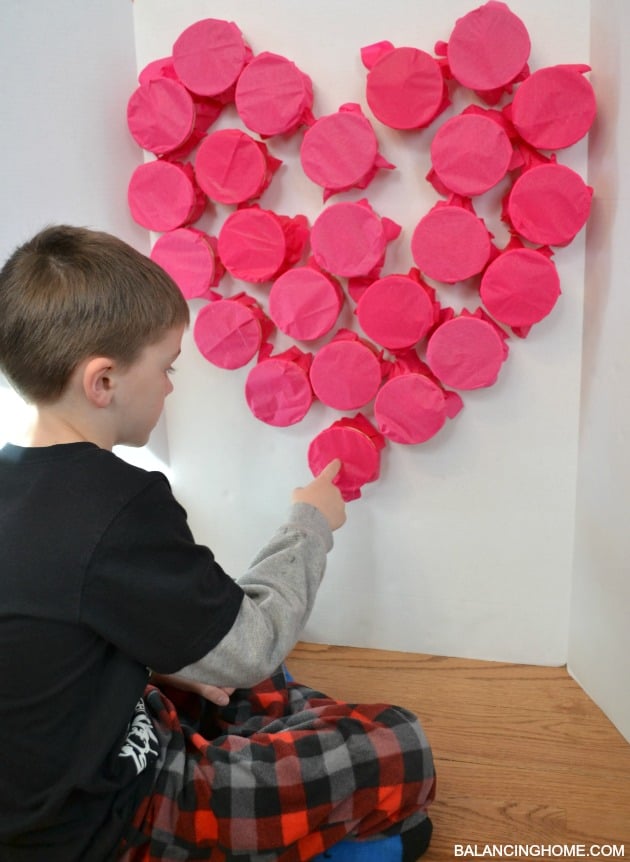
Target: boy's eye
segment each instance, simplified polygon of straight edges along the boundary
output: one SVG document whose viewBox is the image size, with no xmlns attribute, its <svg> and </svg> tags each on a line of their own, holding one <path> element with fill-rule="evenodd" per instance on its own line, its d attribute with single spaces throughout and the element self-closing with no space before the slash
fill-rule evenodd
<svg viewBox="0 0 630 862">
<path fill-rule="evenodd" d="M 177 369 L 172 366 L 170 366 L 166 369 L 166 373 L 170 375 L 175 374 Z"/>
</svg>

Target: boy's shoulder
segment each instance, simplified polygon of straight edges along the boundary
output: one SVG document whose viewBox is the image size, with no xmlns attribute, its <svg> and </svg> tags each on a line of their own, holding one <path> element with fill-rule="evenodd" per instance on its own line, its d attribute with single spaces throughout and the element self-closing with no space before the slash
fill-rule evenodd
<svg viewBox="0 0 630 862">
<path fill-rule="evenodd" d="M 171 488 L 165 474 L 154 470 L 150 471 L 129 462 L 113 452 L 88 443 L 88 447 L 80 455 L 84 469 L 88 470 L 93 477 L 98 476 L 99 483 L 103 484 L 107 487 L 124 487 L 131 493 L 135 489 L 140 490 L 155 483 L 163 483 Z"/>
<path fill-rule="evenodd" d="M 0 449 L 0 510 L 6 516 L 0 519 L 0 545 L 13 548 L 16 561 L 26 554 L 33 570 L 60 572 L 60 577 L 79 580 L 82 576 L 81 561 L 87 561 L 112 525 L 121 523 L 122 535 L 132 541 L 137 533 L 148 527 L 157 531 L 157 522 L 169 524 L 168 518 L 174 511 L 174 499 L 165 476 L 158 472 L 149 472 L 126 462 L 114 454 L 89 443 L 70 443 L 57 446 L 26 448 L 13 447 Z M 52 575 L 48 577 L 47 596 L 58 581 Z"/>
<path fill-rule="evenodd" d="M 132 496 L 152 484 L 164 484 L 171 490 L 166 476 L 158 471 L 149 471 L 128 462 L 109 450 L 103 449 L 91 442 L 62 444 L 44 447 L 21 447 L 7 444 L 0 449 L 0 467 L 4 466 L 5 470 L 18 469 L 22 475 L 30 474 L 32 478 L 49 476 L 51 480 L 62 482 L 66 487 L 89 486 L 101 496 Z"/>
</svg>

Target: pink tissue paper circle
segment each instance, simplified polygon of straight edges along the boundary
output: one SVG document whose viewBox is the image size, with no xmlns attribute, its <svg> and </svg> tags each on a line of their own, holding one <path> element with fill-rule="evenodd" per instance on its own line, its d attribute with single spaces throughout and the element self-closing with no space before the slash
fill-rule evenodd
<svg viewBox="0 0 630 862">
<path fill-rule="evenodd" d="M 197 316 L 194 327 L 194 339 L 201 354 L 212 364 L 225 369 L 234 369 L 242 367 L 249 362 L 260 348 L 262 341 L 262 329 L 259 321 L 251 309 L 242 303 L 227 299 L 221 299 L 210 303 L 202 308 Z"/>
<path fill-rule="evenodd" d="M 420 270 L 429 277 L 442 282 L 451 284 L 468 278 L 482 271 L 488 260 L 491 252 L 491 240 L 490 235 L 482 220 L 472 212 L 459 206 L 442 206 L 438 205 L 418 222 L 411 239 L 411 250 L 414 261 Z"/>
<path fill-rule="evenodd" d="M 207 296 L 210 288 L 216 284 L 217 268 L 216 256 L 209 237 L 202 232 L 192 228 L 180 228 L 164 234 L 157 239 L 150 254 L 151 258 L 167 272 L 178 285 L 184 296 L 189 300 Z"/>
<path fill-rule="evenodd" d="M 365 484 L 378 478 L 380 471 L 380 452 L 369 436 L 358 428 L 334 422 L 333 425 L 321 432 L 312 440 L 307 453 L 308 462 L 313 475 L 318 475 L 334 458 L 339 458 L 342 463 L 341 469 L 332 482 L 338 486 L 345 502 L 360 497 L 360 488 Z"/>
<path fill-rule="evenodd" d="M 481 299 L 489 313 L 499 321 L 513 327 L 529 327 L 540 321 L 551 312 L 560 294 L 560 282 L 556 267 L 550 259 L 538 251 L 524 248 L 507 250 L 499 255 L 488 267 L 482 277 L 480 288 Z"/>
<path fill-rule="evenodd" d="M 178 81 L 162 78 L 140 85 L 130 97 L 127 107 L 127 120 L 129 129 L 136 142 L 144 149 L 159 155 L 168 153 L 183 145 L 193 132 L 195 121 L 195 107 L 192 96 Z"/>
<path fill-rule="evenodd" d="M 128 189 L 128 203 L 133 219 L 147 229 L 159 232 L 166 232 L 193 222 L 201 216 L 206 204 L 206 199 L 196 185 L 191 166 L 163 160 L 156 160 L 138 166 L 132 174 Z"/>
<path fill-rule="evenodd" d="M 434 310 L 433 303 L 426 291 L 411 277 L 404 275 L 389 275 L 373 282 L 362 295 L 358 303 L 356 311 L 360 325 L 367 336 L 380 345 L 393 351 L 413 346 L 425 336 L 434 322 Z"/>
<path fill-rule="evenodd" d="M 412 47 L 396 48 L 380 57 L 367 74 L 366 96 L 369 106 L 376 117 L 387 126 L 397 129 L 413 129 L 426 127 L 436 117 L 444 103 L 445 86 L 443 76 L 438 62 L 426 52 Z"/>
<path fill-rule="evenodd" d="M 252 59 L 242 72 L 236 85 L 235 96 L 236 108 L 245 125 L 262 136 L 270 136 L 287 133 L 297 128 L 308 115 L 313 99 L 312 85 L 309 78 L 290 60 L 282 56 L 269 52 L 263 52 Z"/>
<path fill-rule="evenodd" d="M 272 212 L 253 207 L 235 211 L 225 220 L 218 237 L 218 249 L 220 258 L 227 270 L 236 278 L 255 283 L 267 282 L 276 275 L 284 262 L 286 251 L 286 239 L 280 221 Z"/>
<path fill-rule="evenodd" d="M 469 113 L 455 116 L 444 123 L 436 133 L 430 148 L 433 167 L 438 178 L 449 190 L 466 197 L 482 194 L 498 183 L 505 175 L 512 159 L 513 149 L 507 134 L 497 122 L 481 114 Z"/>
<path fill-rule="evenodd" d="M 168 152 L 170 158 L 188 155 L 192 151 L 208 128 L 219 118 L 225 103 L 217 99 L 199 96 L 189 91 L 177 77 L 171 56 L 149 62 L 141 71 L 138 77 L 139 82 L 142 86 L 159 80 L 167 80 L 176 82 L 180 87 L 185 89 L 192 101 L 195 109 L 194 116 L 194 128 L 190 137 L 185 140 L 181 146 Z M 161 119 L 168 120 L 168 115 Z"/>
<path fill-rule="evenodd" d="M 409 373 L 394 377 L 386 382 L 380 390 L 376 398 L 374 407 L 376 423 L 381 433 L 393 442 L 405 444 L 419 444 L 433 437 L 443 426 L 446 420 L 446 410 L 444 393 L 440 386 L 421 374 Z"/>
<path fill-rule="evenodd" d="M 257 142 L 243 131 L 236 129 L 223 129 L 206 136 L 199 146 L 195 160 L 195 174 L 198 183 L 211 200 L 226 204 L 237 204 L 257 198 L 267 186 L 269 180 L 264 145 Z"/>
<path fill-rule="evenodd" d="M 301 164 L 305 173 L 312 181 L 326 189 L 334 191 L 349 188 L 361 182 L 373 167 L 378 151 L 378 145 L 376 136 L 368 119 L 360 113 L 348 111 L 339 112 L 320 118 L 305 132 L 300 151 Z"/>
<path fill-rule="evenodd" d="M 310 379 L 316 396 L 327 406 L 340 410 L 353 410 L 363 406 L 373 399 L 380 385 L 382 377 L 380 361 L 372 349 L 359 340 L 340 339 L 332 341 L 320 349 L 314 356 L 310 371 Z"/>
<path fill-rule="evenodd" d="M 329 272 L 340 276 L 353 277 L 367 275 L 381 261 L 385 251 L 387 241 L 381 219 L 369 208 L 355 202 L 344 202 L 328 206 L 316 219 L 311 230 L 311 246 L 314 258 L 321 267 Z"/>
<path fill-rule="evenodd" d="M 178 77 L 185 86 L 194 93 L 203 96 L 215 96 L 223 93 L 235 84 L 248 58 L 248 50 L 240 30 L 235 23 L 217 19 L 208 18 L 198 21 L 187 28 L 179 35 L 173 46 L 173 64 Z"/>
<path fill-rule="evenodd" d="M 138 80 L 140 84 L 145 84 L 155 80 L 166 78 L 172 80 L 178 80 L 173 64 L 172 56 L 167 56 L 151 61 L 145 65 L 138 75 Z"/>
<path fill-rule="evenodd" d="M 245 395 L 248 405 L 254 416 L 267 424 L 278 427 L 286 427 L 301 421 L 307 413 L 313 401 L 313 393 L 307 374 L 297 363 L 281 358 L 270 358 L 256 364 L 248 375 L 245 386 Z"/>
<path fill-rule="evenodd" d="M 297 340 L 306 341 L 316 340 L 329 332 L 337 321 L 343 302 L 343 293 L 339 284 L 331 277 L 312 267 L 306 266 L 291 269 L 282 274 L 272 285 L 269 297 L 269 315 L 281 331 Z"/>
<path fill-rule="evenodd" d="M 521 137 L 532 146 L 541 149 L 555 150 L 571 146 L 587 134 L 594 120 L 596 112 L 596 102 L 593 87 L 580 71 L 572 67 L 559 65 L 538 70 L 519 85 L 510 108 L 512 122 Z"/>
<path fill-rule="evenodd" d="M 447 57 L 451 73 L 460 84 L 473 90 L 484 91 L 501 88 L 513 81 L 524 68 L 528 60 L 531 48 L 530 37 L 524 24 L 504 3 L 491 1 L 458 19 L 448 41 Z"/>
<path fill-rule="evenodd" d="M 507 201 L 507 216 L 515 231 L 528 240 L 536 244 L 562 246 L 572 241 L 587 221 L 591 207 L 592 190 L 574 170 L 552 162 L 526 170 L 515 182 Z"/>
<path fill-rule="evenodd" d="M 462 316 L 445 322 L 437 328 L 429 340 L 427 348 L 426 361 L 434 375 L 446 385 L 455 389 L 470 390 L 490 386 L 495 382 L 505 357 L 504 342 L 491 323 L 471 316 L 467 317 Z"/>
</svg>

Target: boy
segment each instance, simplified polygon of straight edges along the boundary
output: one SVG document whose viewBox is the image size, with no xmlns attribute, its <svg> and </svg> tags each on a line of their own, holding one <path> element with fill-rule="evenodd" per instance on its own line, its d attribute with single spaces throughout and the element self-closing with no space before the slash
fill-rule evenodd
<svg viewBox="0 0 630 862">
<path fill-rule="evenodd" d="M 307 860 L 350 836 L 398 835 L 401 860 L 415 860 L 428 845 L 431 826 L 425 811 L 435 792 L 431 752 L 415 717 L 398 707 L 341 704 L 286 679 L 281 667 L 311 611 L 334 531 L 345 522 L 344 503 L 332 481 L 340 465 L 333 462 L 309 485 L 295 491 L 288 519 L 237 582 L 224 573 L 208 548 L 196 544 L 164 475 L 131 467 L 111 453 L 115 444 L 144 445 L 173 387 L 169 377 L 190 314 L 179 289 L 157 265 L 115 237 L 85 229 L 63 226 L 48 228 L 16 250 L 0 273 L 0 369 L 37 411 L 27 446 L 6 445 L 0 452 L 0 730 L 4 748 L 0 762 L 0 862 L 101 862 L 112 859 Z"/>
</svg>

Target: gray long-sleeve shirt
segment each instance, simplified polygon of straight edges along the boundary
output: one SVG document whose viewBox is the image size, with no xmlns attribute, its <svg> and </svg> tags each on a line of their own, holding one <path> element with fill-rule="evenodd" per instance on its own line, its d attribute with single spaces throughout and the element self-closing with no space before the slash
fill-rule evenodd
<svg viewBox="0 0 630 862">
<path fill-rule="evenodd" d="M 218 645 L 198 661 L 181 669 L 177 674 L 193 680 L 214 685 L 244 687 L 253 685 L 272 673 L 281 663 L 296 643 L 313 607 L 316 594 L 324 573 L 327 553 L 333 546 L 332 533 L 324 516 L 312 505 L 297 502 L 291 507 L 288 520 L 257 555 L 246 573 L 237 579 L 245 594 L 235 623 Z"/>
</svg>

